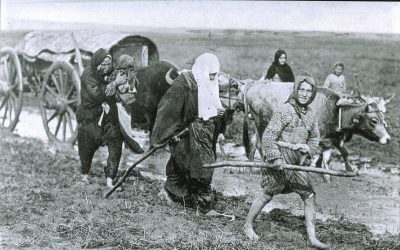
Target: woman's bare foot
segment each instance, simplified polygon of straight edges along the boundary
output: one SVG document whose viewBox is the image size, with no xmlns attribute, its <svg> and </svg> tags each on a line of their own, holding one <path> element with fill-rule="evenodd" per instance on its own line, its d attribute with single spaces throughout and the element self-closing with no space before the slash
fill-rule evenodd
<svg viewBox="0 0 400 250">
<path fill-rule="evenodd" d="M 111 189 L 115 188 L 114 187 L 113 183 L 113 179 L 112 179 L 109 177 L 107 177 L 106 182 L 107 187 Z M 119 187 L 115 190 L 118 192 L 120 192 L 124 191 L 124 188 L 120 187 Z"/>
<path fill-rule="evenodd" d="M 161 200 L 165 200 L 167 204 L 167 205 L 171 206 L 173 203 L 173 202 L 169 195 L 165 189 L 165 187 L 163 187 L 158 194 L 158 196 Z"/>
<path fill-rule="evenodd" d="M 323 243 L 316 239 L 310 240 L 309 238 L 309 241 L 310 245 L 318 249 L 329 249 L 329 245 Z"/>
<path fill-rule="evenodd" d="M 248 225 L 246 223 L 243 228 L 245 234 L 250 240 L 254 241 L 258 241 L 259 239 L 259 237 L 255 232 L 252 225 Z"/>
</svg>

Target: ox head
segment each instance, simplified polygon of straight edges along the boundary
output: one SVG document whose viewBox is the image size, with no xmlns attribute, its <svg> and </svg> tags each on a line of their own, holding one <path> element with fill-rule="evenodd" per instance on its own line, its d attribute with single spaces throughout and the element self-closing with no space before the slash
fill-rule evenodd
<svg viewBox="0 0 400 250">
<path fill-rule="evenodd" d="M 221 72 L 218 74 L 218 78 L 219 86 L 220 90 L 234 89 L 238 89 L 239 85 L 239 80 L 236 79 L 232 77 L 228 74 L 223 72 Z"/>
<path fill-rule="evenodd" d="M 384 118 L 384 113 L 378 107 L 377 103 L 368 103 L 362 107 L 362 111 L 356 115 L 352 117 L 352 122 L 357 133 L 368 139 L 373 141 L 377 141 L 381 144 L 386 144 L 392 139 L 386 130 L 387 124 Z"/>
<path fill-rule="evenodd" d="M 373 97 L 361 96 L 361 97 L 367 104 L 371 104 L 375 103 L 377 106 L 377 107 L 381 112 L 386 113 L 387 109 L 386 108 L 386 104 L 390 103 L 395 96 L 395 93 L 393 93 L 392 96 L 386 99 L 385 99 L 381 97 Z"/>
</svg>

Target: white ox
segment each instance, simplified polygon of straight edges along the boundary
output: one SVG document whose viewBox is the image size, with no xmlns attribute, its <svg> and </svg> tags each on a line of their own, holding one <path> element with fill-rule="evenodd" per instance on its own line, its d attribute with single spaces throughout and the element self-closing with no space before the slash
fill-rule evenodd
<svg viewBox="0 0 400 250">
<path fill-rule="evenodd" d="M 319 121 L 319 126 L 321 137 L 321 142 L 330 142 L 329 146 L 324 143 L 323 150 L 316 164 L 320 167 L 322 163 L 324 168 L 329 168 L 330 154 L 332 145 L 338 149 L 344 159 L 346 170 L 352 171 L 348 158 L 348 153 L 343 143 L 350 140 L 353 134 L 357 134 L 373 141 L 377 141 L 382 144 L 388 143 L 391 139 L 390 135 L 386 132 L 386 124 L 383 113 L 387 111 L 385 106 L 393 99 L 393 96 L 387 99 L 379 97 L 364 97 L 362 102 L 355 104 L 344 105 L 342 109 L 342 132 L 335 131 L 335 128 L 338 123 L 338 107 L 336 104 L 340 98 L 338 94 L 326 88 L 318 87 L 317 95 L 311 106 L 317 114 Z M 256 147 L 263 158 L 261 138 L 276 106 L 281 105 L 286 101 L 293 89 L 293 83 L 276 83 L 268 81 L 244 80 L 239 82 L 239 89 L 241 93 L 245 107 L 245 115 L 243 136 L 247 157 L 253 161 Z M 253 117 L 257 130 L 255 134 L 249 136 L 247 130 L 249 121 L 248 114 Z M 324 180 L 329 181 L 328 175 Z"/>
</svg>

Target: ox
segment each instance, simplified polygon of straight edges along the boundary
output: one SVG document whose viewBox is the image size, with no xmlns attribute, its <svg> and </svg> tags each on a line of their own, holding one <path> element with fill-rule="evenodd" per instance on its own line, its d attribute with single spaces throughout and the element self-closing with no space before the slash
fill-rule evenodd
<svg viewBox="0 0 400 250">
<path fill-rule="evenodd" d="M 358 98 L 359 101 L 348 104 L 341 104 L 342 117 L 341 122 L 342 129 L 338 132 L 336 129 L 338 122 L 338 114 L 339 106 L 337 106 L 340 96 L 335 92 L 326 88 L 318 87 L 316 98 L 310 106 L 316 112 L 319 122 L 322 152 L 315 164 L 319 167 L 329 168 L 330 154 L 331 147 L 334 146 L 338 149 L 343 158 L 345 165 L 347 171 L 353 171 L 348 159 L 348 152 L 344 146 L 344 143 L 349 141 L 355 133 L 372 141 L 376 141 L 381 144 L 385 144 L 389 142 L 391 138 L 386 130 L 386 124 L 382 108 L 385 104 L 389 103 L 393 96 L 389 100 L 379 99 L 375 100 L 372 98 L 364 99 Z M 273 113 L 274 107 L 285 102 L 293 89 L 293 83 L 276 83 L 268 81 L 258 81 L 246 80 L 241 83 L 240 87 L 245 107 L 245 115 L 243 129 L 243 140 L 246 151 L 246 156 L 253 161 L 256 147 L 263 158 L 261 137 Z M 256 126 L 256 133 L 251 138 L 248 133 L 248 114 L 251 113 Z M 329 182 L 329 176 L 324 176 L 325 181 Z"/>
<path fill-rule="evenodd" d="M 154 125 L 157 114 L 158 104 L 163 96 L 173 83 L 173 80 L 177 78 L 184 70 L 180 71 L 178 66 L 168 61 L 162 61 L 148 67 L 139 68 L 136 75 L 139 83 L 137 86 L 136 98 L 134 102 L 127 107 L 125 107 L 127 112 L 131 115 L 131 127 L 146 128 L 150 133 L 150 137 Z M 225 133 L 226 127 L 232 120 L 234 111 L 230 106 L 223 103 L 226 109 L 225 113 L 216 126 L 219 133 L 215 135 L 215 139 L 219 144 L 221 149 L 221 153 L 224 154 L 222 144 L 223 146 L 224 138 L 223 133 Z M 229 91 L 233 88 L 237 88 L 239 83 L 221 71 L 218 77 L 219 82 L 220 92 L 225 93 Z"/>
<path fill-rule="evenodd" d="M 143 128 L 149 130 L 151 133 L 156 117 L 158 104 L 164 94 L 169 88 L 171 86 L 166 79 L 167 71 L 175 79 L 178 75 L 178 67 L 172 63 L 165 61 L 161 61 L 148 67 L 138 68 L 136 76 L 138 80 L 136 98 L 133 103 L 126 107 L 127 112 L 131 115 L 131 121 L 132 127 Z"/>
</svg>

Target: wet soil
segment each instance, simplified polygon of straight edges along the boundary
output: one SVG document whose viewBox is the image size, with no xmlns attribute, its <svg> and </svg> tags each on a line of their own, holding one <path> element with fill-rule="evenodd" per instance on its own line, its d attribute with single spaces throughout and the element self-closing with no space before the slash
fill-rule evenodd
<svg viewBox="0 0 400 250">
<path fill-rule="evenodd" d="M 0 237 L 0 248 L 27 248 L 78 249 L 83 248 L 110 249 L 143 248 L 152 249 L 312 249 L 307 245 L 301 199 L 292 194 L 277 196 L 258 218 L 255 229 L 262 238 L 258 243 L 249 242 L 242 233 L 241 228 L 253 198 L 259 191 L 259 174 L 246 172 L 231 174 L 229 170 L 217 169 L 213 184 L 218 193 L 217 211 L 236 215 L 236 220 L 230 221 L 226 218 L 210 218 L 192 209 L 175 204 L 169 206 L 157 196 L 164 178 L 163 171 L 168 154 L 167 150 L 161 151 L 141 164 L 124 185 L 126 191 L 114 194 L 108 199 L 103 198 L 106 191 L 103 169 L 106 158 L 106 150 L 102 149 L 96 153 L 91 176 L 91 184 L 86 185 L 79 182 L 79 160 L 75 149 L 60 148 L 46 144 L 37 139 L 23 138 L 1 130 L 0 155 L 0 174 L 2 178 L 0 189 Z M 333 249 L 396 249 L 400 247 L 399 232 L 399 209 L 398 176 L 391 173 L 384 173 L 373 166 L 364 170 L 355 178 L 334 178 L 332 183 L 326 185 L 317 174 L 313 178 L 317 193 L 317 205 L 318 209 L 317 234 L 321 240 L 330 243 Z M 125 149 L 120 174 L 138 157 Z M 228 144 L 226 147 L 229 154 L 239 154 L 241 149 Z M 140 132 L 137 139 L 145 141 L 147 134 Z M 335 167 L 343 167 L 339 164 Z"/>
</svg>

